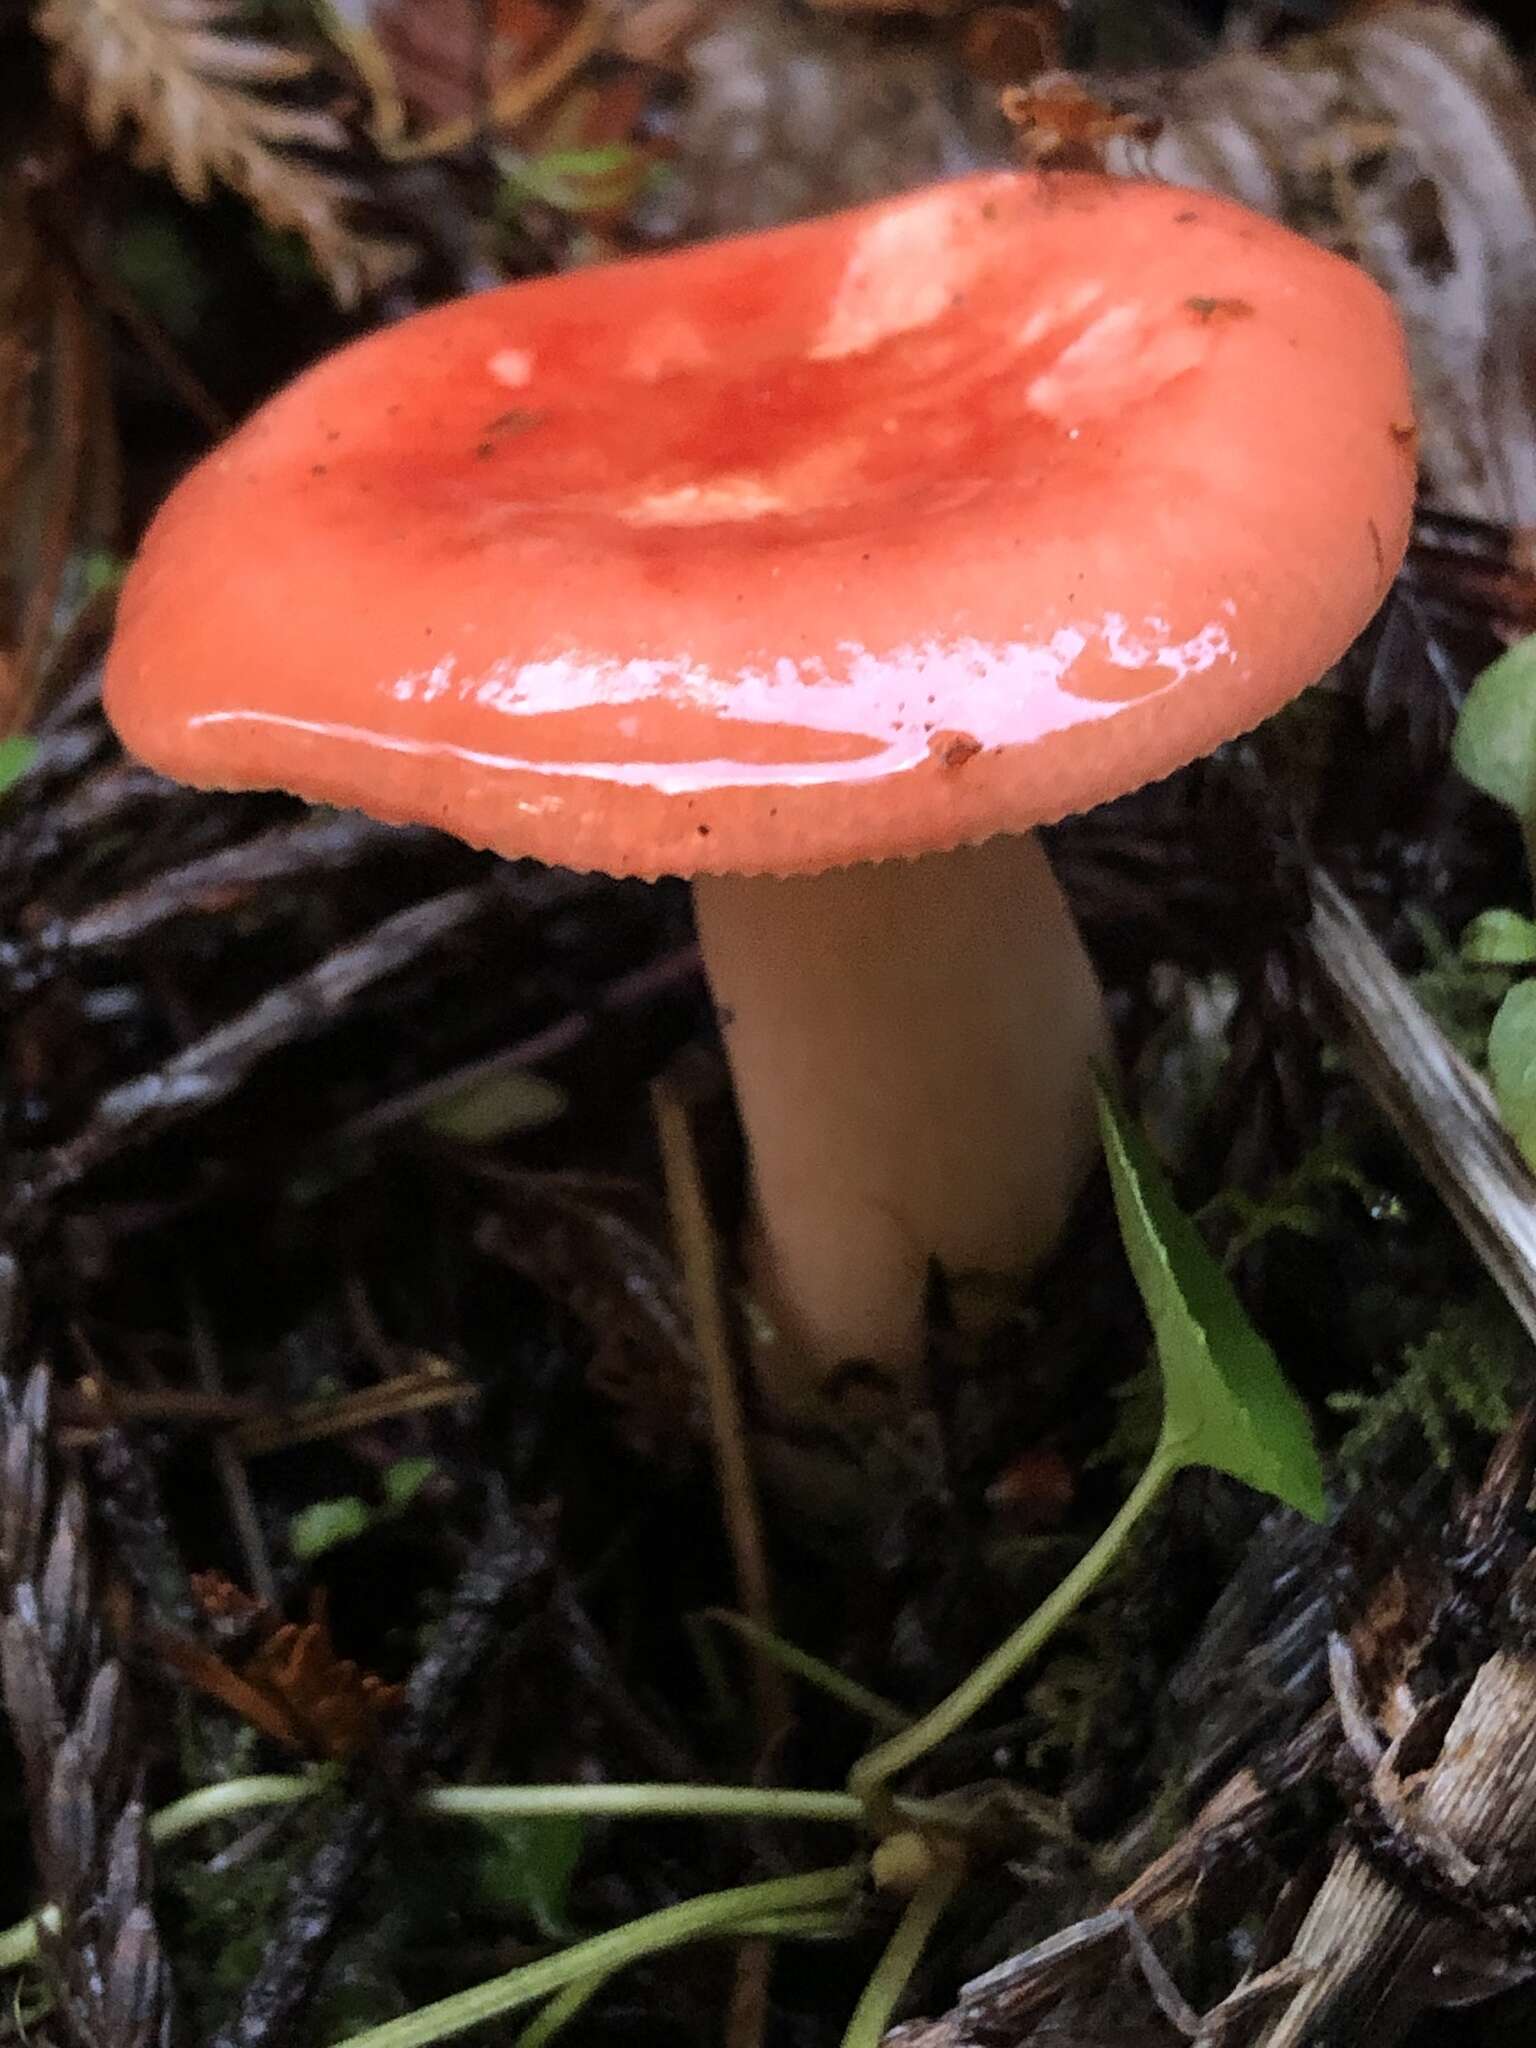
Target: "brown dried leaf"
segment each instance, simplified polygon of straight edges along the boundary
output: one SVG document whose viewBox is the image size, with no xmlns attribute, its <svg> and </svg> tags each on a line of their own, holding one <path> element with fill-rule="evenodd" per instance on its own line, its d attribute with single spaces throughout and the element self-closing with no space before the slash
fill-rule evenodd
<svg viewBox="0 0 1536 2048">
<path fill-rule="evenodd" d="M 370 1749 L 379 1738 L 383 1721 L 399 1704 L 402 1690 L 335 1653 L 322 1594 L 312 1596 L 309 1618 L 303 1623 L 281 1623 L 274 1612 L 215 1574 L 202 1574 L 197 1583 L 199 1601 L 216 1621 L 238 1620 L 251 1626 L 256 1641 L 238 1663 L 231 1663 L 186 1637 L 161 1634 L 156 1645 L 167 1662 L 201 1692 L 222 1702 L 271 1739 L 296 1752 L 341 1762 Z"/>
<path fill-rule="evenodd" d="M 240 1587 L 220 1572 L 210 1570 L 191 1574 L 190 1583 L 193 1596 L 217 1637 L 222 1640 L 238 1640 L 271 1624 L 271 1610 L 264 1601 Z"/>
<path fill-rule="evenodd" d="M 374 101 L 374 135 L 386 157 L 407 159 L 450 154 L 485 136 L 512 142 L 528 153 L 579 153 L 630 143 L 655 90 L 658 72 L 669 66 L 698 28 L 712 0 L 585 0 L 577 7 L 551 0 L 369 0 L 360 22 L 331 17 L 331 33 L 346 51 Z M 580 209 L 588 226 L 626 216 L 639 186 L 593 196 Z M 635 149 L 634 177 L 641 178 L 650 153 Z"/>
<path fill-rule="evenodd" d="M 466 0 L 379 0 L 369 10 L 372 32 L 393 67 L 395 84 L 412 122 L 431 129 L 474 117 L 557 40 L 566 17 L 547 0 L 495 0 L 488 8 Z"/>
<path fill-rule="evenodd" d="M 402 244 L 364 234 L 348 218 L 348 206 L 360 195 L 355 184 L 335 170 L 290 154 L 294 147 L 333 153 L 347 146 L 346 130 L 331 113 L 288 100 L 272 91 L 308 76 L 311 59 L 281 44 L 235 32 L 238 10 L 227 0 L 42 0 L 35 17 L 38 32 L 54 47 L 57 88 L 76 105 L 96 142 L 108 146 L 126 123 L 137 131 L 136 157 L 147 167 L 164 169 L 188 199 L 205 200 L 216 178 L 240 192 L 271 227 L 300 233 L 339 301 L 347 305 L 400 272 L 407 258 Z"/>
<path fill-rule="evenodd" d="M 1156 140 L 1161 124 L 1156 116 L 1126 110 L 1092 94 L 1069 73 L 1052 72 L 1034 79 L 1029 85 L 1008 86 L 1000 98 L 1001 111 L 1013 130 L 1018 151 L 1024 164 L 1037 169 L 1103 170 L 1106 146 L 1114 140 L 1146 145 Z"/>
</svg>

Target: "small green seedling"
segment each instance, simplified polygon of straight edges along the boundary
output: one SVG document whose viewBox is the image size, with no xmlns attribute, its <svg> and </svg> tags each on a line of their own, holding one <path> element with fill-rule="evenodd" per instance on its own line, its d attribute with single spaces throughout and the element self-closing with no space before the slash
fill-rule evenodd
<svg viewBox="0 0 1536 2048">
<path fill-rule="evenodd" d="M 1317 1520 L 1325 1510 L 1321 1472 L 1306 1411 L 1287 1383 L 1272 1349 L 1252 1325 L 1229 1278 L 1175 1198 L 1145 1137 L 1101 1094 L 1100 1119 L 1122 1240 L 1151 1324 L 1164 1398 L 1163 1428 L 1147 1472 L 1164 1466 L 1168 1474 L 1191 1465 L 1223 1471 Z"/>
<path fill-rule="evenodd" d="M 1465 700 L 1453 740 L 1453 761 L 1468 780 L 1515 815 L 1523 833 L 1529 874 L 1536 880 L 1536 635 L 1519 642 L 1478 676 Z M 1489 1076 L 1502 1117 L 1528 1163 L 1536 1167 L 1536 981 L 1520 981 L 1504 995 L 1487 1039 Z M 1491 910 L 1476 920 L 1461 943 L 1464 957 L 1477 964 L 1516 968 L 1536 965 L 1536 924 L 1512 910 Z"/>
<path fill-rule="evenodd" d="M 381 1479 L 382 1502 L 375 1504 L 351 1494 L 320 1500 L 292 1515 L 289 1525 L 289 1549 L 295 1558 L 306 1563 L 404 1514 L 437 1471 L 436 1461 L 427 1456 L 401 1457 L 385 1470 Z"/>
<path fill-rule="evenodd" d="M 1315 1518 L 1325 1508 L 1321 1473 L 1306 1414 L 1192 1221 L 1181 1211 L 1145 1137 L 1101 1094 L 1100 1119 L 1121 1233 L 1147 1311 L 1163 1390 L 1163 1422 L 1154 1450 L 1119 1514 L 1047 1600 L 936 1709 L 873 1749 L 852 1772 L 847 1794 L 714 1785 L 443 1787 L 426 1796 L 436 1811 L 505 1824 L 486 1841 L 478 1872 L 483 1894 L 528 1912 L 552 1940 L 564 1935 L 570 1879 L 580 1852 L 582 1813 L 825 1820 L 855 1828 L 872 1822 L 886 1852 L 687 1900 L 573 1944 L 349 2037 L 340 2048 L 425 2048 L 534 2004 L 544 2009 L 519 2039 L 543 2046 L 615 1970 L 707 1937 L 823 1938 L 843 1930 L 846 1914 L 901 1834 L 916 1857 L 916 1887 L 844 2035 L 844 2048 L 878 2048 L 931 1930 L 964 1879 L 964 1861 L 942 1829 L 929 1840 L 919 1805 L 895 1801 L 888 1781 L 960 1727 L 1030 1660 L 1114 1565 L 1134 1527 L 1178 1471 L 1195 1464 L 1226 1472 Z M 295 1777 L 226 1784 L 187 1797 L 174 1831 L 168 1809 L 150 1823 L 156 1840 L 249 1803 L 282 1803 L 310 1795 L 322 1779 Z M 900 1716 L 792 1647 L 774 1643 L 781 1662 L 887 1727 Z M 356 1503 L 365 1516 L 400 1511 L 431 1471 L 427 1460 L 407 1460 L 391 1468 L 383 1510 Z M 0 1967 L 25 1963 L 39 1951 L 40 1919 L 0 1933 Z M 332 1527 L 356 1520 L 330 1503 Z"/>
<path fill-rule="evenodd" d="M 1133 1529 L 1179 1471 L 1195 1465 L 1222 1471 L 1318 1520 L 1325 1509 L 1322 1475 L 1306 1411 L 1286 1382 L 1273 1352 L 1249 1320 L 1231 1282 L 1176 1199 L 1146 1139 L 1100 1090 L 1100 1121 L 1121 1236 L 1149 1318 L 1163 1393 L 1163 1420 L 1155 1450 L 1120 1511 L 1087 1553 L 1029 1618 L 949 1695 L 910 1729 L 879 1745 L 855 1766 L 848 1783 L 878 1824 L 890 1817 L 889 1779 L 953 1734 L 1029 1663 L 1118 1560 Z"/>
</svg>

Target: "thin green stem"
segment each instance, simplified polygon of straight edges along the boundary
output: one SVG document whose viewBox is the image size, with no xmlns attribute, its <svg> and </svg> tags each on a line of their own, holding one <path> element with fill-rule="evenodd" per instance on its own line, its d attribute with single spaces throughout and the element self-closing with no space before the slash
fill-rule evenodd
<svg viewBox="0 0 1536 2048">
<path fill-rule="evenodd" d="M 585 2006 L 607 1981 L 610 1973 L 600 1972 L 575 1982 L 551 1999 L 542 2012 L 519 2033 L 513 2048 L 544 2048 Z"/>
<path fill-rule="evenodd" d="M 877 2048 L 887 2031 L 897 2003 L 910 1980 L 933 1929 L 961 1882 L 962 1872 L 957 1866 L 937 1869 L 915 1890 L 882 1956 L 868 1982 L 844 2034 L 842 2048 Z"/>
<path fill-rule="evenodd" d="M 424 2048 L 480 2024 L 560 1992 L 569 1985 L 597 1974 L 606 1975 L 642 1958 L 702 1938 L 737 1935 L 744 1921 L 838 1903 L 851 1897 L 861 1881 L 862 1865 L 851 1864 L 716 1892 L 655 1912 L 357 2035 L 350 2036 L 337 2048 Z"/>
<path fill-rule="evenodd" d="M 834 1910 L 820 1908 L 764 1914 L 733 1923 L 729 1931 L 733 1939 L 827 1938 L 846 1933 L 848 1924 L 845 1903 Z"/>
<path fill-rule="evenodd" d="M 334 1781 L 326 1773 L 307 1775 L 272 1775 L 250 1776 L 199 1789 L 167 1805 L 149 1818 L 148 1831 L 153 1841 L 163 1845 L 214 1821 L 241 1817 L 270 1806 L 290 1805 L 317 1796 Z M 38 1952 L 40 1931 L 50 1926 L 58 1928 L 58 1909 L 51 1905 L 0 1932 L 0 1973 L 18 1968 L 33 1960 Z"/>
<path fill-rule="evenodd" d="M 703 1610 L 702 1618 L 729 1629 L 756 1650 L 788 1672 L 840 1702 L 876 1726 L 897 1734 L 911 1726 L 914 1717 L 823 1661 L 731 1609 L 713 1608 Z"/>
<path fill-rule="evenodd" d="M 270 1806 L 292 1805 L 315 1798 L 338 1782 L 329 1771 L 309 1774 L 257 1775 L 234 1779 L 198 1789 L 158 1810 L 147 1822 L 151 1839 L 158 1844 L 169 1843 L 204 1826 L 222 1820 L 239 1819 Z"/>
<path fill-rule="evenodd" d="M 424 1816 L 491 1823 L 509 1819 L 566 1816 L 651 1819 L 725 1819 L 860 1825 L 864 1810 L 852 1793 L 744 1786 L 641 1784 L 440 1787 L 421 1794 L 416 1807 Z M 148 1822 L 150 1837 L 158 1844 L 170 1843 L 210 1823 L 239 1819 L 270 1807 L 297 1804 L 319 1796 L 337 1782 L 331 1773 L 319 1771 L 309 1774 L 255 1775 L 201 1788 L 160 1809 Z M 37 1956 L 40 1920 L 56 1911 L 51 1907 L 0 1932 L 0 1972 L 20 1967 Z"/>
<path fill-rule="evenodd" d="M 431 1791 L 420 1800 L 421 1811 L 440 1817 L 486 1821 L 573 1815 L 595 1818 L 644 1818 L 741 1819 L 860 1824 L 863 1812 L 857 1799 L 847 1792 L 730 1786 L 643 1784 L 544 1784 L 520 1786 L 453 1786 Z"/>
<path fill-rule="evenodd" d="M 846 1918 L 842 1912 L 816 1908 L 768 1913 L 734 1922 L 729 1930 L 733 1939 L 762 1938 L 770 1939 L 830 1937 L 846 1931 Z M 513 2048 L 544 2048 L 608 1981 L 611 1971 L 592 1975 L 573 1984 L 554 1997 L 534 2021 L 517 2036 Z"/>
<path fill-rule="evenodd" d="M 911 1727 L 867 1753 L 850 1773 L 849 1788 L 876 1819 L 889 1819 L 891 1803 L 886 1789 L 890 1779 L 958 1731 L 1030 1661 L 1101 1580 L 1118 1557 L 1133 1527 L 1153 1505 L 1181 1462 L 1160 1446 L 1115 1517 L 1088 1551 L 1031 1615 L 950 1693 Z"/>
</svg>

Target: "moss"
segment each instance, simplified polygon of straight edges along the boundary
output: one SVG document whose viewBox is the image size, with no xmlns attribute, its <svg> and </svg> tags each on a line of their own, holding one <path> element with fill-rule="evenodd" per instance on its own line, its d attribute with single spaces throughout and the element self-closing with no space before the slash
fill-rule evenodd
<svg viewBox="0 0 1536 2048">
<path fill-rule="evenodd" d="M 1399 1430 L 1407 1429 L 1425 1445 L 1438 1468 L 1449 1471 L 1456 1462 L 1457 1436 L 1467 1429 L 1492 1436 L 1511 1422 L 1522 1384 L 1531 1374 L 1530 1340 L 1502 1298 L 1489 1287 L 1468 1301 L 1453 1305 L 1427 1337 L 1403 1351 L 1401 1369 L 1373 1390 L 1338 1392 L 1329 1398 L 1332 1409 L 1356 1419 L 1337 1450 L 1341 1466 L 1353 1480 Z"/>
</svg>

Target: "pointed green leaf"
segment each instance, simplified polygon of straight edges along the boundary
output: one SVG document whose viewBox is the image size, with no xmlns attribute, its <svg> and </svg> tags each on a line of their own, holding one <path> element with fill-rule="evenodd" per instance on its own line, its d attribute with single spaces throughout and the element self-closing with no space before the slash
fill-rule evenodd
<svg viewBox="0 0 1536 2048">
<path fill-rule="evenodd" d="M 1454 735 L 1452 753 L 1456 768 L 1474 785 L 1525 820 L 1536 810 L 1536 635 L 1517 643 L 1478 676 L 1465 699 Z"/>
<path fill-rule="evenodd" d="M 1529 1164 L 1536 1165 L 1536 980 L 1525 980 L 1509 990 L 1495 1016 L 1489 1033 L 1488 1052 L 1489 1074 L 1502 1118 Z"/>
<path fill-rule="evenodd" d="M 1151 1323 L 1164 1394 L 1164 1417 L 1157 1457 L 1183 1465 L 1204 1465 L 1227 1473 L 1316 1519 L 1325 1511 L 1321 1471 L 1306 1410 L 1286 1382 L 1272 1350 L 1251 1323 L 1230 1281 L 1175 1198 L 1146 1139 L 1100 1090 L 1100 1120 L 1122 1239 Z"/>
</svg>

